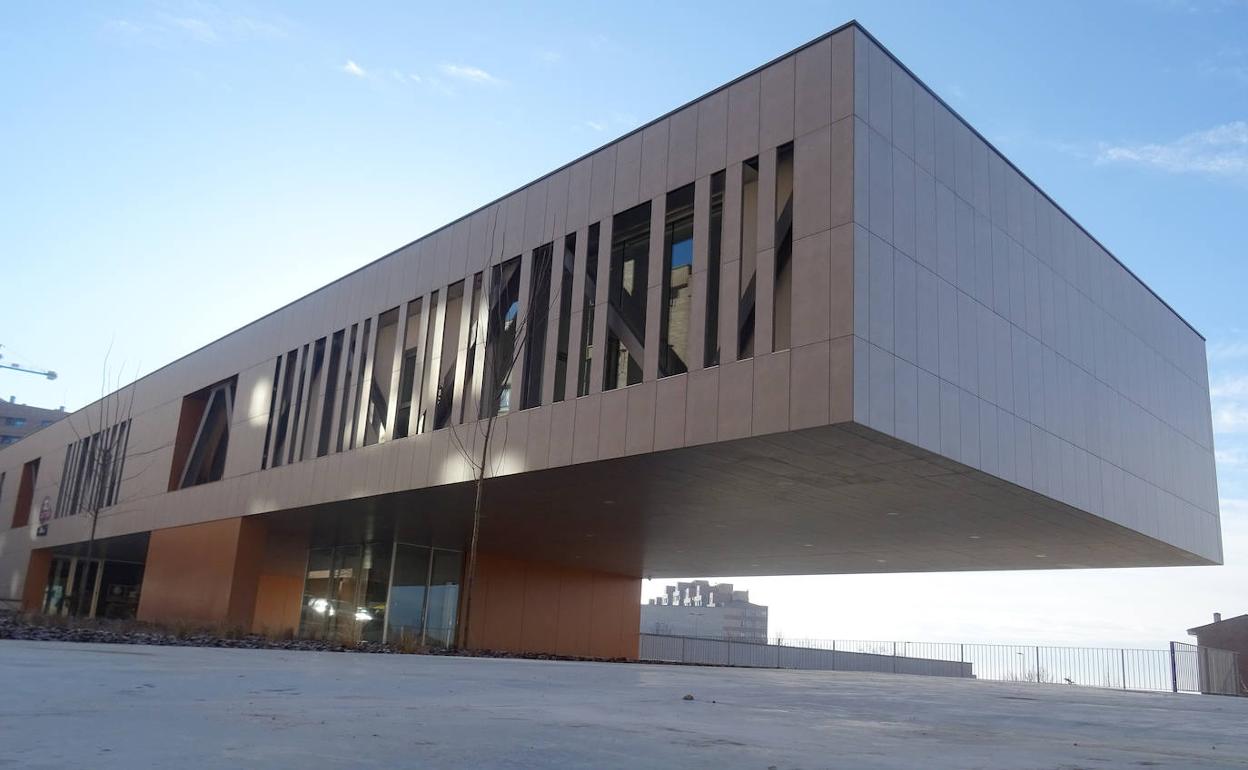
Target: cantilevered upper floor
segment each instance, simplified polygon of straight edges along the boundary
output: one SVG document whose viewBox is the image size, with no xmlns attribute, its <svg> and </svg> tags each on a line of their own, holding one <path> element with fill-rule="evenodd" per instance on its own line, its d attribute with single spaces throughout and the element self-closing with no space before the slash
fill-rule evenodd
<svg viewBox="0 0 1248 770">
<path fill-rule="evenodd" d="M 1221 559 L 1204 339 L 858 25 L 850 23 L 256 321 L 0 452 L 0 510 L 14 527 L 0 534 L 0 582 L 17 593 L 28 549 L 85 540 L 90 510 L 101 505 L 100 537 L 271 511 L 395 510 L 448 539 L 461 538 L 482 421 L 497 418 L 489 451 L 488 542 L 506 550 L 633 575 L 727 574 L 1201 564 Z"/>
</svg>

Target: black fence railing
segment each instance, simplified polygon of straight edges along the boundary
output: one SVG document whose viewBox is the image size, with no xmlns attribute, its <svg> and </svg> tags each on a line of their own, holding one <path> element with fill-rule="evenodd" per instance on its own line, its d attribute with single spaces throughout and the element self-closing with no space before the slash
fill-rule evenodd
<svg viewBox="0 0 1248 770">
<path fill-rule="evenodd" d="M 767 640 L 669 636 L 642 634 L 642 658 L 648 650 L 655 658 L 708 664 L 835 670 L 861 670 L 927 673 L 927 669 L 939 670 L 936 661 L 963 665 L 966 674 L 954 674 L 995 681 L 1047 683 L 1132 690 L 1237 695 L 1248 695 L 1248 677 L 1235 652 L 1172 641 L 1167 649 L 1144 649 L 969 643 L 820 639 L 776 637 Z M 847 656 L 794 654 L 791 649 L 851 654 Z M 880 659 L 868 668 L 859 668 L 861 655 Z M 888 667 L 888 658 L 905 661 L 904 665 Z M 774 654 L 759 648 L 776 648 Z"/>
</svg>

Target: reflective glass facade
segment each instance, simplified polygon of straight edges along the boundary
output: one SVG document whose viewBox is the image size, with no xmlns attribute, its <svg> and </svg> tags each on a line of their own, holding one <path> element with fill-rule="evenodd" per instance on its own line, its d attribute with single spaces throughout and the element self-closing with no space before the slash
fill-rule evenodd
<svg viewBox="0 0 1248 770">
<path fill-rule="evenodd" d="M 401 542 L 383 541 L 361 544 L 347 544 L 309 549 L 304 585 L 299 634 L 304 637 L 336 640 L 351 643 L 360 641 L 402 643 L 448 647 L 454 640 L 458 606 L 462 558 L 460 552 Z"/>
</svg>

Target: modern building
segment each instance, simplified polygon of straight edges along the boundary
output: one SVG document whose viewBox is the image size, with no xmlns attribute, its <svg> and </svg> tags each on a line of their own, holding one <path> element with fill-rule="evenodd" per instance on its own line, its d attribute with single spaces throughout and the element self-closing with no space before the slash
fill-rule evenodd
<svg viewBox="0 0 1248 770">
<path fill-rule="evenodd" d="M 749 591 L 735 590 L 732 583 L 711 584 L 703 579 L 666 586 L 663 596 L 651 599 L 641 607 L 641 633 L 754 641 L 766 643 L 768 639 L 768 607 L 749 602 Z"/>
<path fill-rule="evenodd" d="M 0 448 L 13 444 L 25 437 L 66 417 L 66 413 L 63 407 L 57 410 L 47 409 L 16 403 L 16 397 L 10 397 L 8 401 L 0 401 Z"/>
<path fill-rule="evenodd" d="M 472 531 L 474 458 L 492 424 L 469 643 L 486 648 L 635 656 L 643 577 L 1108 567 L 1217 564 L 1222 558 L 1204 338 L 858 25 L 850 22 L 149 375 L 113 397 L 130 405 L 118 419 L 80 440 L 93 405 L 0 451 L 0 506 L 12 527 L 0 533 L 0 594 L 35 608 L 77 590 L 105 596 L 136 594 L 138 618 L 234 624 L 278 632 L 448 639 L 464 612 L 463 555 Z M 84 562 L 93 509 L 100 508 L 92 565 Z"/>
</svg>

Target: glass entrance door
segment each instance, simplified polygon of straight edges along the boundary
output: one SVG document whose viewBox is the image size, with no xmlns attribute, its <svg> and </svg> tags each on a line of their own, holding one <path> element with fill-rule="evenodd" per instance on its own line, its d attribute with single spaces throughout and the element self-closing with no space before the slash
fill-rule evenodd
<svg viewBox="0 0 1248 770">
<path fill-rule="evenodd" d="M 93 618 L 98 600 L 99 578 L 102 562 L 99 558 L 90 560 L 73 556 L 54 556 L 51 565 L 42 610 L 44 614 L 63 616 L 80 615 Z"/>
<path fill-rule="evenodd" d="M 390 545 L 376 543 L 313 549 L 309 552 L 299 634 L 305 637 L 349 642 L 382 640 L 390 575 Z"/>
</svg>

